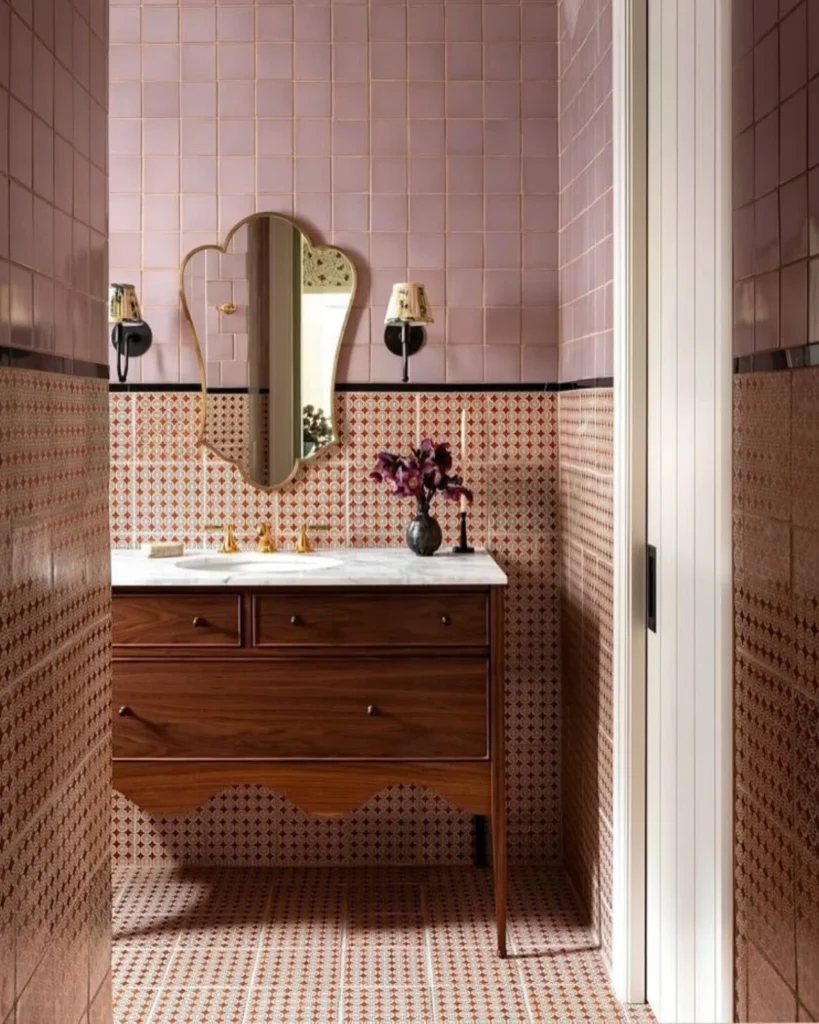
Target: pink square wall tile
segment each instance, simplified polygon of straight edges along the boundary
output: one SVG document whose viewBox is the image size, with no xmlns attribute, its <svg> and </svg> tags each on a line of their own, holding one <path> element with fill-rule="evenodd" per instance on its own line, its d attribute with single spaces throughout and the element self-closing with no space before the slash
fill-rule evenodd
<svg viewBox="0 0 819 1024">
<path fill-rule="evenodd" d="M 139 36 L 142 76 L 130 80 L 123 60 L 113 59 L 111 157 L 111 193 L 120 257 L 132 260 L 127 237 L 142 212 L 125 196 L 155 197 L 182 189 L 182 202 L 177 204 L 178 228 L 140 228 L 153 234 L 140 248 L 138 269 L 152 281 L 171 260 L 170 230 L 182 232 L 188 241 L 226 227 L 230 217 L 266 206 L 290 210 L 322 238 L 347 239 L 365 265 L 368 280 L 382 266 L 392 278 L 441 274 L 441 323 L 435 328 L 443 350 L 452 342 L 449 307 L 475 313 L 471 336 L 483 352 L 485 318 L 502 340 L 495 347 L 525 343 L 523 321 L 514 304 L 524 300 L 523 271 L 530 275 L 529 299 L 554 307 L 554 297 L 534 298 L 533 274 L 556 271 L 559 193 L 556 108 L 557 4 L 510 3 L 487 6 L 470 0 L 445 7 L 421 4 L 314 4 L 142 6 L 114 5 L 111 41 L 125 49 Z M 431 377 L 454 379 L 444 351 L 429 357 Z M 479 360 L 498 380 L 500 357 Z M 370 310 L 385 300 L 367 291 L 362 300 Z"/>
<path fill-rule="evenodd" d="M 803 260 L 782 268 L 780 276 L 780 333 L 779 344 L 784 348 L 803 346 L 807 343 L 808 314 L 808 260 Z"/>
<path fill-rule="evenodd" d="M 482 346 L 469 344 L 446 346 L 446 382 L 470 383 L 475 382 L 480 382 L 484 380 L 484 350 Z"/>
</svg>

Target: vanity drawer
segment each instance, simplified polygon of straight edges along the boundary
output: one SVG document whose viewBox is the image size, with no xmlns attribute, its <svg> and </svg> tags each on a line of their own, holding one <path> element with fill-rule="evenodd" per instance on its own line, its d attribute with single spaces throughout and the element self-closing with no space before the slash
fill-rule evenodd
<svg viewBox="0 0 819 1024">
<path fill-rule="evenodd" d="M 121 647 L 184 646 L 238 647 L 241 642 L 240 616 L 242 611 L 239 596 L 206 594 L 201 596 L 191 595 L 159 596 L 143 595 L 115 596 L 112 603 L 113 645 Z"/>
<path fill-rule="evenodd" d="M 488 643 L 487 598 L 481 593 L 428 592 L 379 593 L 377 588 L 367 593 L 318 593 L 315 588 L 311 591 L 284 590 L 278 593 L 258 595 L 254 598 L 254 631 L 253 642 L 255 646 L 397 646 L 484 646 Z"/>
<path fill-rule="evenodd" d="M 487 723 L 487 662 L 482 658 L 448 659 L 442 666 L 429 659 L 396 658 L 355 661 L 329 658 L 293 661 L 208 661 L 192 664 L 145 661 L 121 661 L 114 664 L 114 756 L 120 758 L 206 758 L 229 759 L 275 758 L 330 759 L 482 759 L 488 756 Z"/>
</svg>

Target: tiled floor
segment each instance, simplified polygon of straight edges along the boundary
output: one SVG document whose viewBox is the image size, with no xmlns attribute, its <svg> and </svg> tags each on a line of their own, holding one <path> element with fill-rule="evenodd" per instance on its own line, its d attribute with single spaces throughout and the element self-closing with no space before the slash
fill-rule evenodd
<svg viewBox="0 0 819 1024">
<path fill-rule="evenodd" d="M 114 897 L 114 958 L 115 1024 L 449 1024 L 531 1024 L 654 1020 L 645 1007 L 624 1008 L 614 999 L 598 953 L 578 915 L 572 895 L 560 872 L 526 869 L 513 873 L 510 901 L 510 959 L 501 962 L 494 954 L 491 874 L 470 868 L 369 870 L 216 868 L 188 869 L 117 869 Z"/>
</svg>

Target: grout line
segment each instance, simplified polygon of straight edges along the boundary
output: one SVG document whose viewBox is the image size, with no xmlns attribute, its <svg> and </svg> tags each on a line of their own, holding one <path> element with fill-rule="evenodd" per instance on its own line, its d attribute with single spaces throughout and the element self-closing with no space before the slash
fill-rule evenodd
<svg viewBox="0 0 819 1024">
<path fill-rule="evenodd" d="M 163 1022 L 153 1017 L 157 1009 L 160 997 L 163 993 L 165 987 L 165 983 L 169 978 L 170 973 L 174 958 L 180 945 L 183 933 L 181 931 L 177 937 L 172 948 L 165 971 L 157 984 L 155 996 L 146 1017 L 144 1024 L 151 1024 L 152 1020 L 156 1024 L 163 1024 Z"/>
<path fill-rule="evenodd" d="M 420 892 L 422 912 L 422 917 L 424 928 L 424 938 L 426 969 L 428 977 L 426 987 L 429 993 L 432 1016 L 432 1024 L 438 1024 L 435 995 L 434 972 L 433 968 L 434 964 L 433 958 L 431 936 L 431 925 L 428 912 L 428 895 L 426 882 L 420 885 Z"/>
<path fill-rule="evenodd" d="M 337 1010 L 336 1017 L 337 1024 L 344 1024 L 343 1016 L 346 999 L 346 988 L 344 983 L 346 959 L 348 954 L 349 944 L 348 930 L 349 920 L 349 905 L 350 893 L 349 886 L 345 885 L 342 889 L 342 901 L 341 912 L 342 918 L 339 985 Z"/>
<path fill-rule="evenodd" d="M 255 982 L 259 974 L 265 935 L 265 926 L 270 916 L 275 889 L 272 883 L 269 883 L 269 890 L 265 899 L 262 928 L 256 941 L 256 950 L 253 967 L 247 989 L 247 999 L 240 1024 L 246 1024 L 250 1011 Z"/>
<path fill-rule="evenodd" d="M 512 932 L 509 928 L 509 922 L 507 919 L 507 935 L 508 957 L 514 959 L 514 968 L 518 983 L 521 989 L 528 1019 L 531 1024 L 540 1024 L 535 1015 L 530 999 L 528 988 L 522 971 L 523 961 L 518 958 L 518 952 L 516 948 L 516 942 Z M 509 894 L 507 891 L 507 903 Z"/>
</svg>

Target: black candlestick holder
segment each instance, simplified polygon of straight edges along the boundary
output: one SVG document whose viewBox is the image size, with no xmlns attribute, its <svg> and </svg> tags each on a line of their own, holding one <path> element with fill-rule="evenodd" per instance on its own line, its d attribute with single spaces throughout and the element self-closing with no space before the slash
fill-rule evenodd
<svg viewBox="0 0 819 1024">
<path fill-rule="evenodd" d="M 460 535 L 459 544 L 453 548 L 453 553 L 462 554 L 473 554 L 475 549 L 468 544 L 467 531 L 467 517 L 468 513 L 464 511 L 459 512 L 460 524 Z"/>
</svg>

